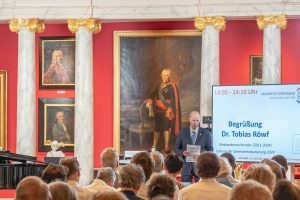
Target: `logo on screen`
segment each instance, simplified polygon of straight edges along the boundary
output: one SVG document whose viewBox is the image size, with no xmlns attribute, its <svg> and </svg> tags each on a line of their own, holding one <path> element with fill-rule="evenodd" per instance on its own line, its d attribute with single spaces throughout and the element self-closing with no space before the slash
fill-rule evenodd
<svg viewBox="0 0 300 200">
<path fill-rule="evenodd" d="M 300 103 L 300 88 L 298 88 L 297 91 L 297 102 Z"/>
</svg>

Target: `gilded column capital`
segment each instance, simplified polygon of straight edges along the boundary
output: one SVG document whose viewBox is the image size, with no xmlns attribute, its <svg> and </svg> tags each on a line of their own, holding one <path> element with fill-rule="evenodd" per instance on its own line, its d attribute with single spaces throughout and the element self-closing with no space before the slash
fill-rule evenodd
<svg viewBox="0 0 300 200">
<path fill-rule="evenodd" d="M 94 33 L 97 33 L 101 31 L 101 24 L 99 20 L 94 18 L 88 18 L 84 19 L 68 19 L 67 21 L 69 30 L 73 33 L 77 31 L 78 31 L 79 27 L 83 27 L 90 31 Z"/>
<path fill-rule="evenodd" d="M 285 29 L 287 24 L 287 20 L 286 15 L 278 15 L 276 16 L 258 16 L 256 17 L 258 28 L 261 30 L 265 28 L 270 24 L 274 24 L 278 26 L 281 30 L 283 30 Z"/>
<path fill-rule="evenodd" d="M 24 18 L 20 19 L 14 18 L 9 20 L 9 27 L 12 32 L 17 32 L 21 29 L 19 28 L 27 28 L 32 32 L 36 32 L 40 33 L 44 31 L 45 29 L 44 21 L 36 18 L 30 18 L 26 19 Z"/>
<path fill-rule="evenodd" d="M 214 28 L 220 31 L 224 31 L 226 27 L 226 21 L 224 16 L 214 16 L 212 17 L 195 17 L 194 22 L 195 28 L 201 31 L 207 26 L 214 26 Z"/>
</svg>

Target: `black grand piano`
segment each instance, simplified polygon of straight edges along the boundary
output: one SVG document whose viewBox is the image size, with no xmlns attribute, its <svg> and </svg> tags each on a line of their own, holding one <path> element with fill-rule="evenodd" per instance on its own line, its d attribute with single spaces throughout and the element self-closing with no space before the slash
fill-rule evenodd
<svg viewBox="0 0 300 200">
<path fill-rule="evenodd" d="M 36 157 L 29 156 L 18 154 L 11 153 L 8 151 L 0 151 L 0 189 L 15 189 L 17 185 L 20 181 L 23 178 L 27 176 L 41 176 L 43 170 L 47 165 L 41 162 L 38 162 Z"/>
</svg>

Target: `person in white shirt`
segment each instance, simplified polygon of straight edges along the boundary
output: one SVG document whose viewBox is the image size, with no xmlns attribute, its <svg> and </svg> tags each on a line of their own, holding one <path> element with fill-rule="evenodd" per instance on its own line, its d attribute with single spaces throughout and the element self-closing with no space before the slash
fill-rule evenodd
<svg viewBox="0 0 300 200">
<path fill-rule="evenodd" d="M 98 192 L 116 191 L 116 190 L 113 186 L 116 179 L 116 177 L 115 173 L 111 167 L 103 167 L 105 168 L 100 168 L 98 171 L 97 177 L 93 182 L 93 183 L 85 187 L 86 188 L 94 190 Z"/>
<path fill-rule="evenodd" d="M 194 179 L 196 183 L 199 179 L 194 169 L 194 163 L 196 162 L 191 162 L 188 158 L 195 156 L 195 152 L 191 152 L 187 147 L 191 145 L 197 150 L 199 147 L 200 152 L 213 151 L 212 137 L 209 131 L 205 129 L 200 127 L 200 113 L 197 111 L 192 111 L 189 116 L 190 127 L 186 127 L 181 129 L 179 134 L 176 140 L 175 147 L 174 149 L 176 154 L 180 157 L 182 157 L 184 162 L 183 167 L 181 173 L 182 182 L 187 182 L 192 183 Z"/>
</svg>

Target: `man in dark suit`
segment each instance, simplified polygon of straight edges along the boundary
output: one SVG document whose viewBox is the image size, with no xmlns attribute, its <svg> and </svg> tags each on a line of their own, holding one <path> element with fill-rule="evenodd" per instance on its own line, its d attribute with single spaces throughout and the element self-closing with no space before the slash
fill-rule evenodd
<svg viewBox="0 0 300 200">
<path fill-rule="evenodd" d="M 191 153 L 187 151 L 187 145 L 200 145 L 200 152 L 209 151 L 213 151 L 212 141 L 212 137 L 208 130 L 205 129 L 200 127 L 200 113 L 196 111 L 192 111 L 189 116 L 190 127 L 188 127 L 181 129 L 178 137 L 177 138 L 175 146 L 175 151 L 177 155 L 182 157 L 184 161 L 183 167 L 181 172 L 182 182 L 192 182 L 192 179 L 194 175 L 195 181 L 199 181 L 199 177 L 196 175 L 194 167 L 194 162 L 186 162 L 186 157 L 191 155 Z"/>
</svg>

